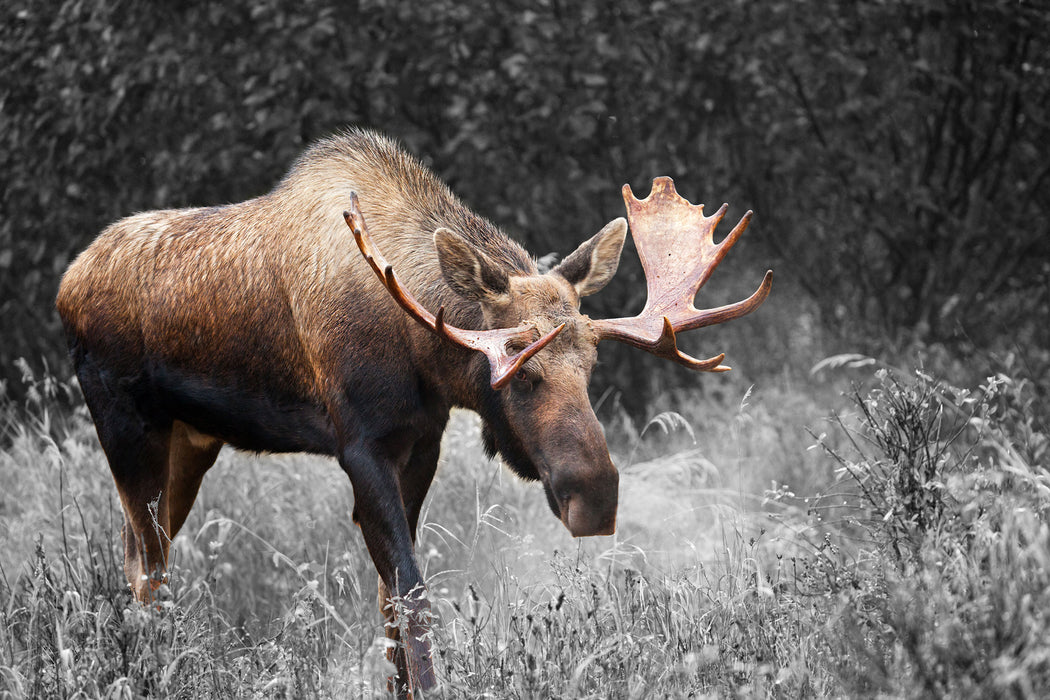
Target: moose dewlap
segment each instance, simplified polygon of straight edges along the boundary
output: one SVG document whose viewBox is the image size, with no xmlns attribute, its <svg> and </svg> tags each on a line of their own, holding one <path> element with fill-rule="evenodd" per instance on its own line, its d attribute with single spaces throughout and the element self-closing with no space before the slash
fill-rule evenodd
<svg viewBox="0 0 1050 700">
<path fill-rule="evenodd" d="M 649 300 L 638 317 L 595 320 L 579 313 L 580 297 L 602 290 L 617 268 L 629 223 L 616 218 L 547 274 L 540 274 L 532 258 L 494 225 L 470 211 L 426 168 L 378 134 L 354 129 L 310 147 L 271 193 L 236 205 L 139 213 L 109 226 L 67 270 L 56 299 L 79 380 L 118 489 L 124 513 L 125 573 L 137 599 L 148 601 L 165 571 L 169 543 L 185 521 L 204 475 L 225 443 L 244 450 L 333 454 L 353 483 L 354 513 L 380 577 L 380 609 L 397 624 L 388 625 L 401 694 L 436 683 L 428 640 L 429 606 L 413 550 L 418 514 L 437 467 L 440 440 L 452 407 L 466 407 L 482 416 L 485 447 L 523 478 L 540 481 L 553 514 L 576 536 L 612 534 L 615 527 L 619 479 L 586 393 L 601 339 L 623 341 L 696 370 L 723 371 L 722 355 L 700 361 L 677 350 L 676 333 L 736 318 L 757 308 L 770 292 L 771 272 L 746 301 L 711 310 L 696 310 L 692 298 L 749 223 L 750 213 L 716 246 L 712 236 L 727 207 L 710 216 L 677 195 L 669 178 L 658 178 L 648 199 L 638 200 L 624 187 L 630 225 L 646 276 Z M 396 613 L 389 596 L 401 597 Z"/>
</svg>

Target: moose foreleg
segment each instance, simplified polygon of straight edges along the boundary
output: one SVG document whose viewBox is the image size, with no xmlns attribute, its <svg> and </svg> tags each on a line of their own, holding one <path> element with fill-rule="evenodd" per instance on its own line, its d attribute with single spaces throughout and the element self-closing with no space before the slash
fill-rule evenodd
<svg viewBox="0 0 1050 700">
<path fill-rule="evenodd" d="M 402 501 L 408 520 L 414 546 L 416 541 L 419 514 L 437 468 L 440 450 L 441 432 L 437 431 L 427 438 L 421 438 L 416 443 L 409 458 L 399 474 L 399 483 Z M 411 634 L 402 635 L 401 624 L 396 615 L 396 607 L 403 607 L 404 601 L 392 603 L 390 593 L 381 577 L 378 584 L 378 596 L 379 606 L 386 622 L 386 637 L 391 640 L 391 645 L 387 650 L 387 659 L 397 668 L 397 677 L 402 679 L 409 678 L 408 661 L 405 651 L 407 647 L 406 641 L 411 641 Z M 395 689 L 396 681 L 391 679 L 390 691 Z"/>
<path fill-rule="evenodd" d="M 358 441 L 344 447 L 340 453 L 340 464 L 350 477 L 354 489 L 355 511 L 367 547 L 375 565 L 388 598 L 390 609 L 384 611 L 390 623 L 394 625 L 404 646 L 404 656 L 407 678 L 400 677 L 396 683 L 399 697 L 411 697 L 415 689 L 428 690 L 436 685 L 430 646 L 430 606 L 422 576 L 413 556 L 413 534 L 401 495 L 394 465 L 375 457 L 382 452 L 373 442 Z"/>
</svg>

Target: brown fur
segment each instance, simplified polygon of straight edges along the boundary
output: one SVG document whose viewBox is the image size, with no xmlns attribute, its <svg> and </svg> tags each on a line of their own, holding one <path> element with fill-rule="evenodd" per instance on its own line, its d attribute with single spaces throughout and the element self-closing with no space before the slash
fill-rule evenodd
<svg viewBox="0 0 1050 700">
<path fill-rule="evenodd" d="M 306 451 L 335 455 L 354 484 L 355 515 L 381 578 L 382 608 L 389 592 L 403 597 L 423 581 L 411 553 L 419 510 L 436 468 L 441 437 L 451 406 L 464 406 L 483 415 L 487 445 L 524 477 L 541 479 L 552 509 L 575 534 L 609 533 L 615 518 L 617 477 L 587 398 L 587 384 L 596 356 L 597 337 L 579 311 L 579 295 L 599 290 L 615 270 L 626 227 L 619 219 L 585 244 L 552 273 L 540 276 L 526 251 L 468 209 L 426 169 L 387 140 L 370 132 L 350 131 L 311 147 L 272 192 L 247 202 L 220 207 L 145 212 L 110 225 L 68 269 L 56 299 L 85 397 L 112 469 L 125 514 L 125 572 L 138 599 L 149 600 L 157 584 L 147 577 L 165 570 L 169 543 L 186 519 L 202 479 L 224 443 L 257 451 Z M 355 191 L 372 237 L 406 286 L 429 310 L 445 305 L 447 322 L 465 328 L 510 327 L 529 321 L 541 334 L 564 322 L 567 329 L 523 367 L 520 377 L 501 393 L 489 387 L 486 357 L 447 342 L 420 326 L 395 304 L 363 260 L 341 215 Z M 424 689 L 434 683 L 428 644 L 417 639 L 426 629 L 426 599 L 409 605 L 409 638 L 396 654 L 401 682 Z"/>
</svg>

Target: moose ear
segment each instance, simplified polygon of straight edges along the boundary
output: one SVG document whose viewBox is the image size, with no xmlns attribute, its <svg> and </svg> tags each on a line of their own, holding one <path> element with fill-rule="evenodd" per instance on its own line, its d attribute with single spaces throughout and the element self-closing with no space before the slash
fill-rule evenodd
<svg viewBox="0 0 1050 700">
<path fill-rule="evenodd" d="M 598 233 L 579 247 L 551 271 L 563 277 L 574 286 L 580 297 L 598 292 L 610 281 L 617 269 L 627 230 L 627 221 L 621 217 L 610 222 Z"/>
<path fill-rule="evenodd" d="M 464 239 L 449 229 L 442 227 L 435 230 L 434 241 L 442 274 L 447 284 L 460 296 L 475 301 L 491 301 L 507 293 L 508 285 L 508 274 L 481 252 L 472 248 Z"/>
</svg>

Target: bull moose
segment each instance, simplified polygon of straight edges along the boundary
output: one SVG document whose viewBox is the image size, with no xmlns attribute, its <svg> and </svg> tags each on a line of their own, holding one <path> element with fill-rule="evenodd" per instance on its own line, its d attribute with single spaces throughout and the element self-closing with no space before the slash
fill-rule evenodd
<svg viewBox="0 0 1050 700">
<path fill-rule="evenodd" d="M 353 513 L 379 575 L 379 603 L 388 624 L 400 695 L 435 685 L 429 638 L 430 607 L 413 551 L 418 516 L 438 463 L 441 437 L 452 407 L 472 409 L 482 417 L 484 447 L 524 479 L 541 481 L 550 508 L 574 536 L 611 535 L 616 523 L 619 478 L 586 392 L 600 340 L 616 339 L 699 371 L 724 371 L 721 354 L 701 361 L 677 349 L 676 333 L 737 318 L 759 307 L 771 289 L 771 271 L 749 299 L 719 308 L 697 311 L 692 298 L 749 223 L 750 211 L 719 245 L 712 238 L 727 205 L 709 217 L 677 194 L 670 178 L 658 178 L 644 201 L 623 188 L 630 224 L 646 277 L 648 302 L 637 317 L 598 320 L 579 313 L 580 298 L 603 289 L 617 269 L 629 222 L 617 217 L 545 275 L 521 246 L 461 203 L 426 167 L 383 136 L 364 130 L 350 130 L 312 145 L 271 192 L 240 204 L 139 213 L 112 224 L 69 266 L 56 299 L 79 381 L 124 508 L 124 570 L 136 599 L 149 602 L 163 578 L 171 540 L 178 533 L 222 445 L 258 452 L 307 452 L 335 456 L 353 485 Z"/>
</svg>

